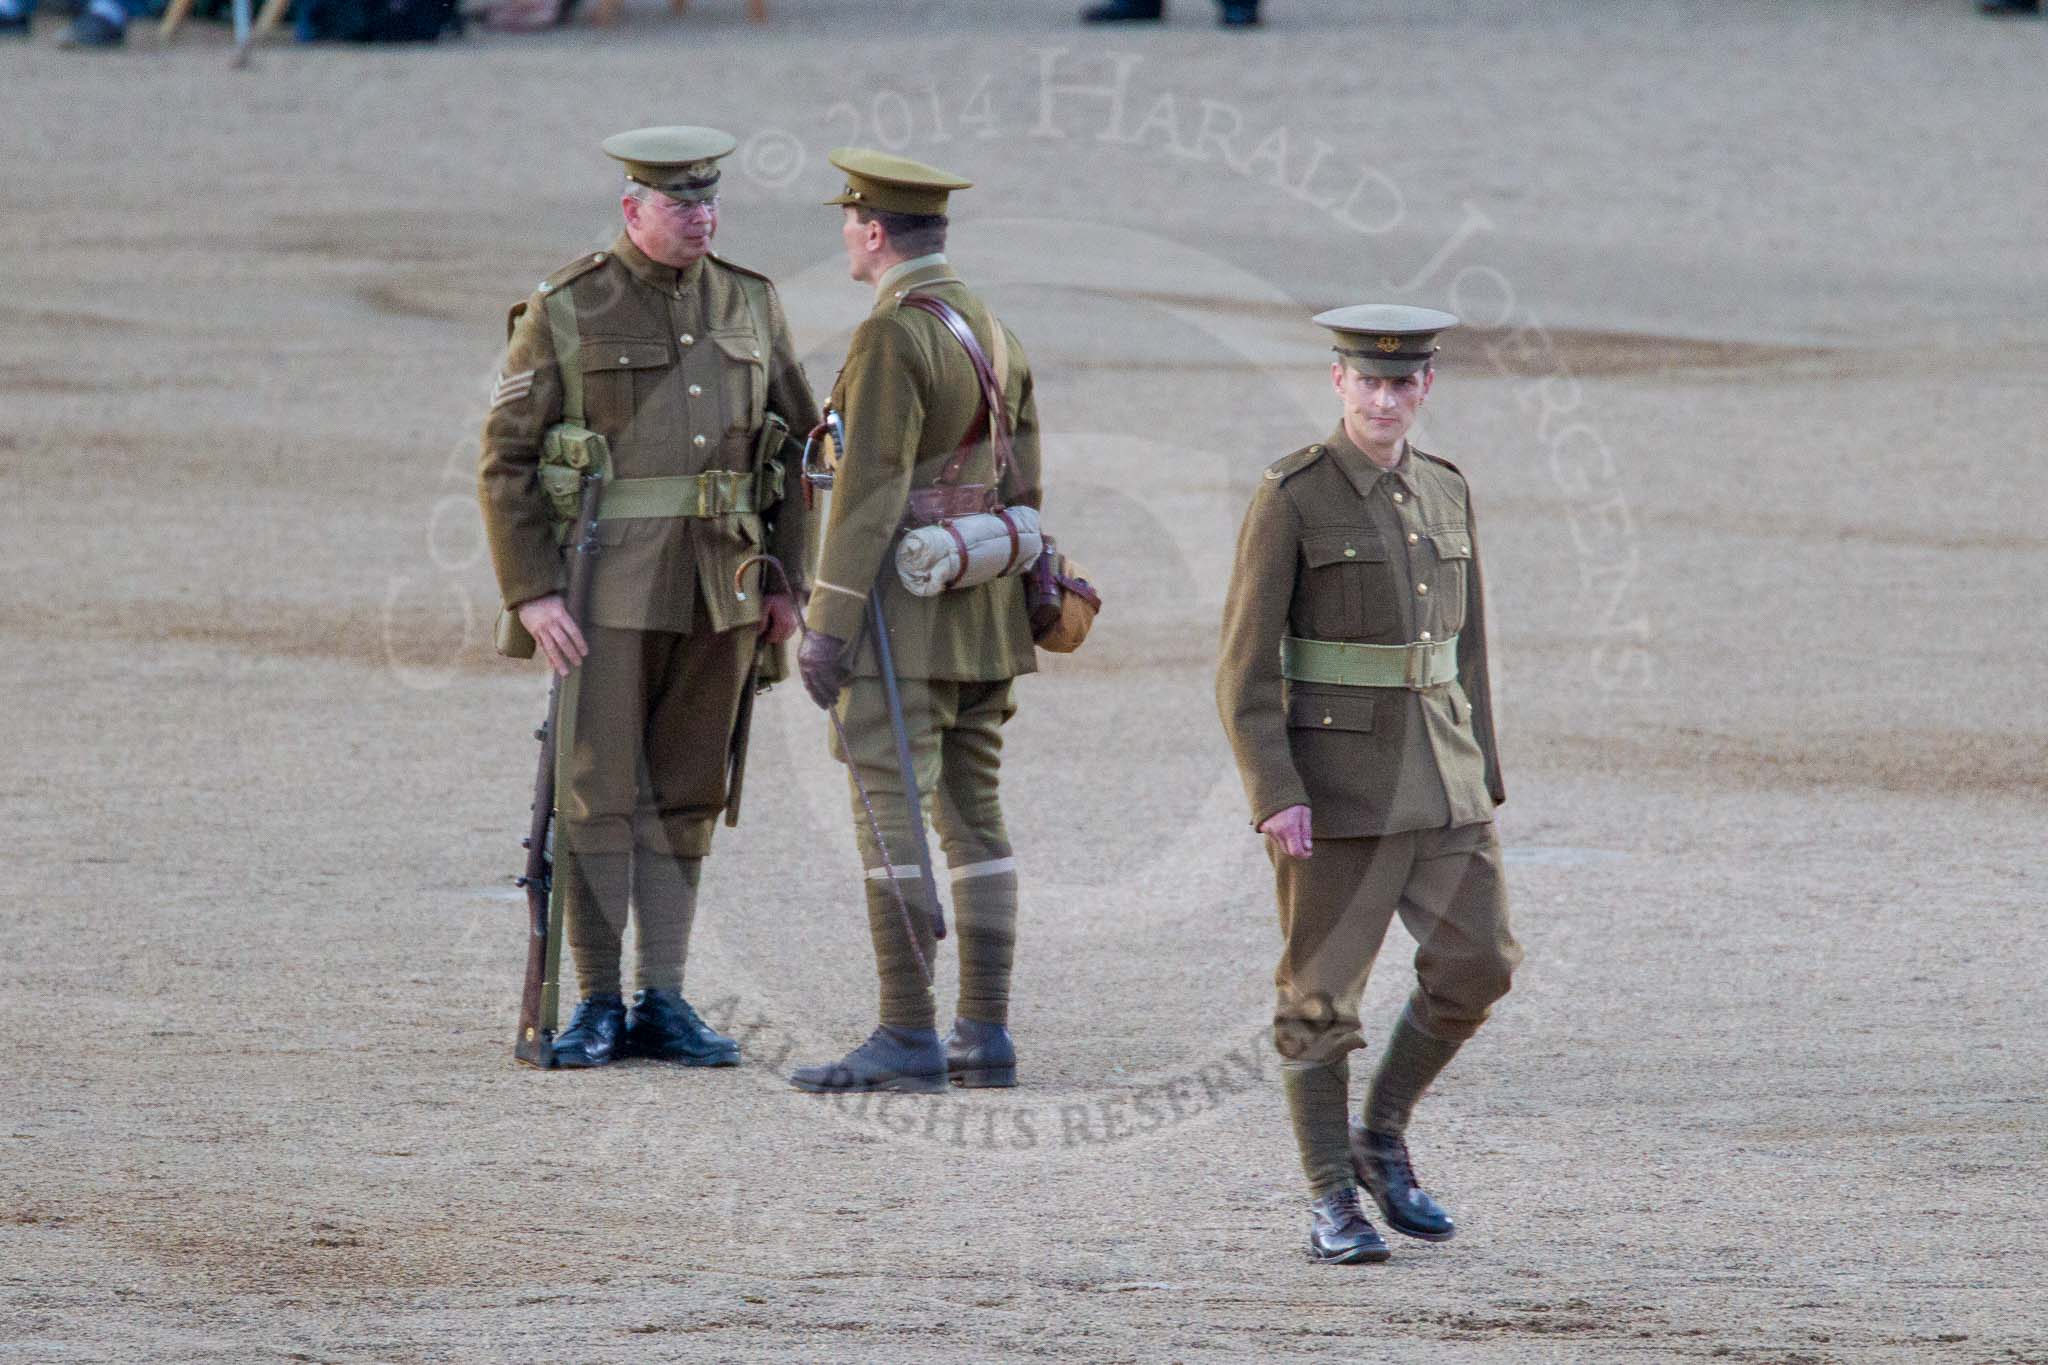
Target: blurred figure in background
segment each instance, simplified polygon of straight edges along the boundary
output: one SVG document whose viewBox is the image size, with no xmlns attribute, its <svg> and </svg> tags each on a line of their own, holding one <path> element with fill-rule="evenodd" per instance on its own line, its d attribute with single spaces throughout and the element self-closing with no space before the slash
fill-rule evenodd
<svg viewBox="0 0 2048 1365">
<path fill-rule="evenodd" d="M 1081 10 L 1081 20 L 1086 23 L 1155 22 L 1163 19 L 1164 0 L 1104 0 Z M 1219 23 L 1226 27 L 1250 27 L 1260 24 L 1257 0 L 1219 0 Z"/>
<path fill-rule="evenodd" d="M 131 11 L 119 0 L 90 0 L 74 10 L 74 18 L 60 45 L 69 48 L 82 47 L 101 48 L 121 46 Z M 28 37 L 37 0 L 0 0 L 0 39 Z"/>
</svg>

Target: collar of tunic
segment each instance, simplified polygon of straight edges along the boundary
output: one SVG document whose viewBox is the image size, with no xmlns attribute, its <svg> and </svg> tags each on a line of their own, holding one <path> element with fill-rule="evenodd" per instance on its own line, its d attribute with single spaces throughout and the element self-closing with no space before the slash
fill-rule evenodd
<svg viewBox="0 0 2048 1365">
<path fill-rule="evenodd" d="M 1412 444 L 1404 442 L 1401 461 L 1392 469 L 1385 469 L 1371 461 L 1351 439 L 1340 421 L 1335 430 L 1324 442 L 1337 466 L 1361 497 L 1366 496 L 1382 477 L 1392 477 L 1412 494 L 1419 492 L 1414 475 L 1415 461 Z"/>
<path fill-rule="evenodd" d="M 951 275 L 948 257 L 942 252 L 935 252 L 902 261 L 891 267 L 877 280 L 876 291 L 878 299 L 890 294 L 907 275 L 937 267 L 946 267 L 945 276 Z"/>
<path fill-rule="evenodd" d="M 622 232 L 612 246 L 612 252 L 637 279 L 668 294 L 693 284 L 701 277 L 707 257 L 702 257 L 685 267 L 678 268 L 655 262 L 637 247 L 626 233 Z"/>
</svg>

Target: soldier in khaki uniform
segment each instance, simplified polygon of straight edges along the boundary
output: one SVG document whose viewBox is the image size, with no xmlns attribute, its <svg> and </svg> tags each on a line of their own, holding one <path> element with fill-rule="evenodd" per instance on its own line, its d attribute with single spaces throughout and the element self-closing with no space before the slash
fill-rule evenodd
<svg viewBox="0 0 2048 1365">
<path fill-rule="evenodd" d="M 527 635 L 563 677 L 556 876 L 564 881 L 564 915 L 582 1000 L 554 1047 L 558 1066 L 599 1066 L 630 1052 L 695 1065 L 733 1065 L 738 1045 L 707 1027 L 680 994 L 701 861 L 727 797 L 728 750 L 743 689 L 753 685 L 757 647 L 779 645 L 798 625 L 792 596 L 763 593 L 757 568 L 736 591 L 735 570 L 764 548 L 779 554 L 800 591 L 807 531 L 801 498 L 780 496 L 782 452 L 769 416 L 801 434 L 818 415 L 772 284 L 711 252 L 718 221 L 718 161 L 736 146 L 732 136 L 709 128 L 665 127 L 614 135 L 603 150 L 625 166 L 624 230 L 609 249 L 586 254 L 551 276 L 512 313 L 510 340 L 483 436 L 478 487 L 515 653 Z M 609 451 L 588 620 L 576 623 L 563 606 L 560 534 L 575 495 L 550 499 L 551 475 L 573 489 L 577 470 L 555 467 L 560 432 L 581 427 L 601 435 Z M 636 923 L 639 989 L 629 1013 L 621 997 L 621 944 L 629 913 Z"/>
<path fill-rule="evenodd" d="M 1416 1184 L 1403 1135 L 1414 1103 L 1505 992 L 1522 954 L 1510 931 L 1492 811 L 1504 798 L 1492 721 L 1476 528 L 1465 481 L 1455 467 L 1410 445 L 1405 437 L 1432 385 L 1435 337 L 1457 320 L 1435 310 L 1364 304 L 1316 316 L 1338 338 L 1331 379 L 1345 411 L 1332 435 L 1269 466 L 1243 523 L 1225 611 L 1217 689 L 1222 717 L 1275 872 L 1284 949 L 1276 972 L 1275 1045 L 1312 1198 L 1310 1252 L 1319 1261 L 1384 1261 L 1388 1248 L 1360 1211 L 1356 1186 L 1363 1183 L 1395 1230 L 1427 1240 L 1447 1240 L 1455 1229 L 1445 1212 Z M 1365 1045 L 1357 1009 L 1371 966 L 1396 911 L 1417 941 L 1417 988 L 1395 1026 L 1357 1122 L 1347 1129 L 1349 1052 Z"/>
<path fill-rule="evenodd" d="M 997 790 L 1003 723 L 1013 714 L 1012 679 L 1036 668 L 1023 579 L 1008 577 L 930 597 L 914 596 L 899 582 L 892 553 L 917 491 L 935 488 L 948 461 L 964 452 L 953 487 L 982 485 L 1005 506 L 1040 506 L 1040 458 L 1032 378 L 1020 344 L 954 272 L 943 251 L 948 196 L 969 182 L 925 165 L 872 151 L 844 148 L 830 157 L 848 176 L 838 204 L 851 275 L 876 290 L 874 313 L 856 330 L 829 406 L 842 415 L 846 433 L 799 658 L 806 686 L 821 706 L 836 707 L 853 752 L 834 754 L 858 772 L 880 817 L 889 856 L 874 844 L 856 792 L 854 814 L 867 874 L 867 907 L 880 980 L 880 1024 L 870 1039 L 838 1062 L 802 1069 L 791 1080 L 805 1090 L 921 1090 L 1014 1084 L 1015 1053 L 1006 1027 L 1019 881 Z M 960 956 L 959 1000 L 951 1034 L 941 1046 L 928 970 L 934 947 L 873 640 L 868 595 L 879 581 L 921 800 L 939 831 L 950 878 Z M 921 293 L 944 301 L 966 320 L 1001 385 L 1013 433 L 1011 468 L 998 481 L 983 390 L 968 352 L 941 320 L 904 302 Z"/>
</svg>

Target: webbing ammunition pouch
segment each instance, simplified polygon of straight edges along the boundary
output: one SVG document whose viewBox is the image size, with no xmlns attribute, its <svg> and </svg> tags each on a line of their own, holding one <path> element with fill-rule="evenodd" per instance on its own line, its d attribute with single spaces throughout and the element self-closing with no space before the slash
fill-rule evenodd
<svg viewBox="0 0 2048 1365">
<path fill-rule="evenodd" d="M 542 490 L 548 498 L 558 543 L 565 541 L 579 511 L 583 473 L 594 472 L 599 479 L 611 483 L 611 459 L 606 437 L 580 424 L 580 420 L 566 420 L 551 427 L 543 435 L 538 475 Z"/>
</svg>

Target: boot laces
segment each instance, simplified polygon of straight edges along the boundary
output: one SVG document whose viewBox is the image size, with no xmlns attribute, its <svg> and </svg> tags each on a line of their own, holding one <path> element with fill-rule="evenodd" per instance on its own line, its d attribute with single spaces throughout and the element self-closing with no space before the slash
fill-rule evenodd
<svg viewBox="0 0 2048 1365">
<path fill-rule="evenodd" d="M 586 998 L 578 1003 L 572 1014 L 568 1027 L 564 1032 L 594 1027 L 596 1020 L 609 1012 L 612 1007 L 593 998 Z"/>
<path fill-rule="evenodd" d="M 1384 1165 L 1389 1183 L 1405 1183 L 1410 1186 L 1419 1187 L 1419 1181 L 1404 1137 L 1393 1136 L 1381 1138 L 1380 1158 Z"/>
</svg>

